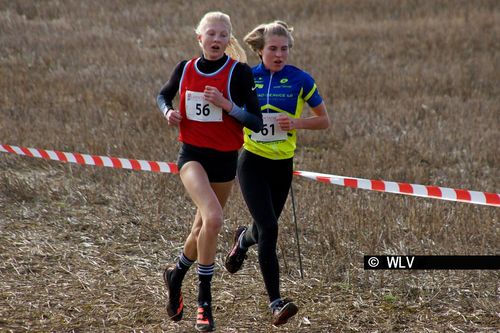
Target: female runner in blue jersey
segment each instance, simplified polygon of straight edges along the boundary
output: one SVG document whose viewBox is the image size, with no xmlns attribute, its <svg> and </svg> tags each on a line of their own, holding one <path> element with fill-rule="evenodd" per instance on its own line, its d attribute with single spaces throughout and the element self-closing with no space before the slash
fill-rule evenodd
<svg viewBox="0 0 500 333">
<path fill-rule="evenodd" d="M 189 267 L 197 260 L 199 281 L 198 312 L 195 328 L 199 331 L 207 332 L 215 330 L 211 304 L 211 281 L 214 271 L 217 237 L 223 224 L 223 208 L 228 198 L 235 178 L 238 152 L 243 143 L 243 126 L 258 132 L 262 126 L 262 119 L 257 96 L 252 89 L 254 85 L 252 73 L 249 66 L 235 59 L 239 58 L 245 61 L 245 53 L 231 33 L 232 29 L 229 16 L 219 12 L 209 12 L 202 18 L 196 30 L 197 38 L 203 52 L 201 57 L 178 63 L 168 81 L 161 90 L 157 98 L 158 106 L 170 125 L 179 128 L 179 139 L 182 143 L 178 161 L 181 179 L 187 192 L 197 207 L 192 229 L 185 242 L 183 250 L 176 265 L 165 270 L 163 275 L 168 291 L 167 311 L 170 318 L 175 321 L 181 320 L 183 313 L 183 302 L 181 290 L 182 281 Z M 173 107 L 173 99 L 179 91 L 180 96 L 178 109 Z"/>
<path fill-rule="evenodd" d="M 323 101 L 311 76 L 298 68 L 287 64 L 289 52 L 293 45 L 292 29 L 285 22 L 277 21 L 271 23 L 259 25 L 243 39 L 258 54 L 262 62 L 252 69 L 264 123 L 261 131 L 257 132 L 249 128 L 244 129 L 244 149 L 240 156 L 238 164 L 238 176 L 243 196 L 253 218 L 253 224 L 249 227 L 239 227 L 235 232 L 233 247 L 226 258 L 225 267 L 229 272 L 234 273 L 240 269 L 250 246 L 257 244 L 259 264 L 269 298 L 274 326 L 285 324 L 298 311 L 298 307 L 291 300 L 281 298 L 279 283 L 279 266 L 276 251 L 278 232 L 278 220 L 283 208 L 291 185 L 293 168 L 293 158 L 296 145 L 296 132 L 300 129 L 327 129 L 331 124 Z M 301 118 L 304 103 L 308 104 L 312 111 L 312 116 Z"/>
</svg>

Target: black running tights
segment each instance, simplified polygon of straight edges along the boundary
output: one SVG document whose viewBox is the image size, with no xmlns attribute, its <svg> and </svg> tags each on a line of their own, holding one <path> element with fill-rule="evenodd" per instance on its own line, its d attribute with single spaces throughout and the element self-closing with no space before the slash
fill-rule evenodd
<svg viewBox="0 0 500 333">
<path fill-rule="evenodd" d="M 244 149 L 239 157 L 238 168 L 238 178 L 244 199 L 254 220 L 252 225 L 245 234 L 243 245 L 249 247 L 258 243 L 258 258 L 261 271 L 270 302 L 280 298 L 279 275 L 279 267 L 276 249 L 278 234 L 278 219 L 282 211 L 288 195 L 293 175 L 293 158 L 282 160 L 271 160 L 252 153 Z"/>
</svg>

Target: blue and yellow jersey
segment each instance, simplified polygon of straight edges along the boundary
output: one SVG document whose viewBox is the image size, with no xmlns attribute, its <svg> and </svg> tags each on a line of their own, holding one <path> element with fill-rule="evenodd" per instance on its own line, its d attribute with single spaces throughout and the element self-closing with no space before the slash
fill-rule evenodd
<svg viewBox="0 0 500 333">
<path fill-rule="evenodd" d="M 257 93 L 259 100 L 264 121 L 264 127 L 260 132 L 255 133 L 244 127 L 244 148 L 249 151 L 260 156 L 275 160 L 290 158 L 294 156 L 296 145 L 296 130 L 285 132 L 281 131 L 275 119 L 276 116 L 282 113 L 294 118 L 300 118 L 303 110 L 304 103 L 308 103 L 309 106 L 313 108 L 322 103 L 322 98 L 319 93 L 313 78 L 307 73 L 294 66 L 286 65 L 281 71 L 272 73 L 261 64 L 252 68 Z"/>
</svg>

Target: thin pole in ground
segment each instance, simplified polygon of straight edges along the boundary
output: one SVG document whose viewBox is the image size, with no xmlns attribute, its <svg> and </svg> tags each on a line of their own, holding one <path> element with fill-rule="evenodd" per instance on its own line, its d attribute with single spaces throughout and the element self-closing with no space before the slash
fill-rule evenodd
<svg viewBox="0 0 500 333">
<path fill-rule="evenodd" d="M 300 275 L 303 280 L 304 277 L 302 263 L 301 255 L 301 251 L 299 238 L 297 221 L 296 216 L 296 212 L 294 195 L 293 188 L 293 184 L 291 184 L 290 187 L 290 191 L 292 203 L 293 220 L 294 222 L 295 228 L 296 242 L 297 240 L 298 255 L 299 261 Z"/>
</svg>

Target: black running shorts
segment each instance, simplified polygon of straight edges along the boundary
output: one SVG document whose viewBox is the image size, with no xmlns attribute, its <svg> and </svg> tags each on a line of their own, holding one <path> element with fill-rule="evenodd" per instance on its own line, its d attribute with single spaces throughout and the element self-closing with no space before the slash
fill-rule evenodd
<svg viewBox="0 0 500 333">
<path fill-rule="evenodd" d="M 235 179 L 237 166 L 238 151 L 223 152 L 208 148 L 203 148 L 183 143 L 179 153 L 177 164 L 180 171 L 184 164 L 190 161 L 196 161 L 200 163 L 205 170 L 208 176 L 210 182 L 218 183 L 219 182 L 227 182 Z"/>
</svg>

